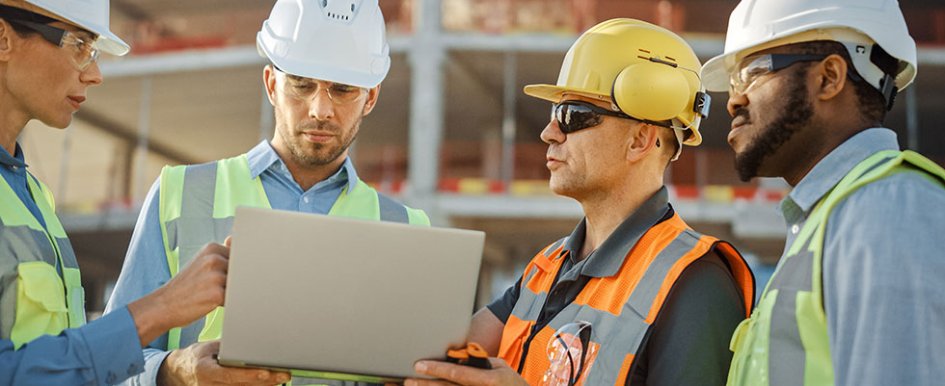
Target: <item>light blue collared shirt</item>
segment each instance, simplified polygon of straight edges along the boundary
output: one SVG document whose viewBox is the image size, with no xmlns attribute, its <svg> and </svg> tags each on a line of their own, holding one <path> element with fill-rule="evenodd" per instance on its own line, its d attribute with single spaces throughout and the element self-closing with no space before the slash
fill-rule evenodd
<svg viewBox="0 0 945 386">
<path fill-rule="evenodd" d="M 836 385 L 939 385 L 945 378 L 945 261 L 941 240 L 945 232 L 945 188 L 922 172 L 911 170 L 895 174 L 860 188 L 835 207 L 828 219 L 824 248 L 823 269 L 824 303 Z M 780 205 L 788 226 L 787 246 L 791 244 L 816 204 L 857 164 L 878 151 L 899 149 L 895 132 L 882 128 L 872 128 L 856 134 L 826 156 L 804 177 Z"/>
<path fill-rule="evenodd" d="M 123 306 L 111 315 L 99 319 L 79 328 L 67 329 L 57 336 L 43 336 L 28 343 L 15 351 L 11 340 L 0 340 L 0 385 L 102 385 L 115 383 L 140 372 L 144 364 L 136 326 L 127 308 Z M 28 190 L 26 167 L 22 151 L 17 143 L 14 157 L 0 147 L 0 175 L 10 186 L 20 200 L 40 222 L 45 227 L 40 211 Z M 0 205 L 15 205 L 5 202 Z"/>
<path fill-rule="evenodd" d="M 349 158 L 337 172 L 325 180 L 319 182 L 306 191 L 302 191 L 283 162 L 268 141 L 263 141 L 246 153 L 252 178 L 260 177 L 264 189 L 273 209 L 288 210 L 310 213 L 327 214 L 345 187 L 350 191 L 358 181 L 356 172 Z M 168 266 L 160 227 L 159 210 L 159 182 L 156 181 L 146 198 L 134 231 L 120 276 L 106 308 L 106 313 L 123 306 L 155 290 L 170 279 Z M 160 366 L 167 355 L 167 333 L 152 342 L 144 349 L 145 371 L 125 383 L 133 385 L 154 385 Z M 185 347 L 195 342 L 202 324 L 202 320 L 183 329 L 181 336 L 181 347 Z"/>
</svg>

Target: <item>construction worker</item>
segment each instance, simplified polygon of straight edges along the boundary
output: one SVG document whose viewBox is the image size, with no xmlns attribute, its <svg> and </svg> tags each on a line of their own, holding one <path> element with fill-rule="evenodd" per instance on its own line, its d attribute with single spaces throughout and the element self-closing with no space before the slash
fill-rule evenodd
<svg viewBox="0 0 945 386">
<path fill-rule="evenodd" d="M 429 219 L 422 211 L 408 208 L 379 193 L 360 180 L 348 155 L 348 148 L 357 135 L 362 119 L 372 111 L 379 97 L 380 85 L 390 66 L 389 48 L 385 36 L 385 25 L 377 0 L 365 0 L 352 7 L 350 1 L 278 0 L 257 36 L 258 50 L 272 63 L 263 68 L 263 82 L 275 112 L 275 134 L 271 141 L 263 141 L 244 155 L 199 165 L 165 167 L 148 196 L 134 232 L 125 263 L 106 312 L 133 301 L 173 277 L 189 251 L 208 242 L 222 240 L 230 233 L 236 206 L 253 206 L 366 219 L 429 225 Z M 224 311 L 221 307 L 203 320 L 160 337 L 145 349 L 146 370 L 131 381 L 137 384 L 219 383 L 250 383 L 256 380 L 230 376 L 235 369 L 220 367 L 215 360 Z M 307 383 L 296 378 L 294 385 Z"/>
<path fill-rule="evenodd" d="M 662 180 L 667 165 L 678 156 L 682 145 L 700 145 L 699 123 L 707 114 L 709 101 L 698 79 L 699 60 L 683 39 L 663 28 L 633 19 L 611 19 L 591 28 L 577 39 L 566 55 L 556 85 L 529 85 L 524 93 L 552 102 L 551 119 L 540 135 L 548 145 L 547 166 L 551 173 L 550 188 L 557 194 L 573 198 L 582 205 L 585 217 L 570 234 L 540 251 L 526 267 L 520 280 L 492 303 L 474 315 L 467 341 L 479 343 L 492 358 L 492 371 L 437 361 L 421 361 L 416 364 L 417 373 L 441 380 L 409 379 L 407 385 L 459 384 L 464 385 L 583 385 L 724 385 L 731 354 L 728 349 L 729 335 L 753 307 L 754 278 L 741 256 L 729 243 L 697 233 L 687 226 L 671 206 Z"/>
<path fill-rule="evenodd" d="M 945 262 L 939 240 L 945 229 L 942 211 L 945 206 L 945 170 L 915 152 L 899 150 L 896 134 L 882 125 L 898 91 L 909 85 L 916 75 L 916 47 L 896 1 L 808 0 L 743 0 L 731 14 L 723 53 L 707 62 L 702 72 L 708 90 L 729 91 L 728 110 L 733 119 L 727 141 L 735 151 L 736 167 L 743 181 L 758 176 L 784 178 L 793 188 L 780 207 L 788 226 L 786 249 L 752 317 L 741 324 L 732 338 L 733 359 L 728 382 L 734 385 L 940 385 L 945 377 Z"/>
<path fill-rule="evenodd" d="M 35 119 L 55 128 L 65 129 L 85 99 L 87 89 L 103 82 L 96 60 L 100 52 L 123 56 L 130 48 L 109 30 L 109 1 L 95 0 L 81 2 L 38 0 L 0 0 L 0 168 L 0 343 L 0 385 L 99 385 L 115 383 L 143 370 L 142 347 L 168 329 L 188 324 L 223 303 L 228 251 L 226 246 L 210 244 L 198 250 L 189 267 L 152 293 L 117 309 L 111 314 L 86 324 L 84 297 L 79 270 L 72 247 L 54 211 L 55 206 L 50 190 L 29 172 L 17 139 L 28 122 Z"/>
</svg>

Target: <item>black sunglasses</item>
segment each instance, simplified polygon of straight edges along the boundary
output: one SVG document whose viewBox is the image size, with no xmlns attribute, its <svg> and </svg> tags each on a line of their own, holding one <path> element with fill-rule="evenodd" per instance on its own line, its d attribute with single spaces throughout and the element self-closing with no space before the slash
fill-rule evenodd
<svg viewBox="0 0 945 386">
<path fill-rule="evenodd" d="M 574 100 L 563 102 L 552 105 L 551 115 L 551 119 L 557 122 L 558 126 L 562 133 L 568 134 L 591 127 L 599 125 L 602 121 L 602 116 L 610 116 L 625 119 L 629 119 L 669 128 L 671 126 L 666 123 L 635 118 L 619 111 L 613 111 L 600 107 L 588 102 Z"/>
</svg>

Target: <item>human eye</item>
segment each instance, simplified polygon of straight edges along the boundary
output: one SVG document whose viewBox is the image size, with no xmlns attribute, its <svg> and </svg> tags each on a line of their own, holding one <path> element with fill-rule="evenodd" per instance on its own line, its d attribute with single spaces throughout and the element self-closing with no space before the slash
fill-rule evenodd
<svg viewBox="0 0 945 386">
<path fill-rule="evenodd" d="M 358 87 L 349 85 L 341 84 L 336 83 L 331 86 L 330 90 L 334 93 L 340 95 L 352 94 L 359 93 L 361 89 Z"/>
<path fill-rule="evenodd" d="M 304 80 L 305 79 L 290 78 L 290 85 L 295 89 L 301 91 L 309 91 L 314 89 L 317 87 L 313 82 Z"/>
<path fill-rule="evenodd" d="M 747 65 L 740 70 L 740 78 L 745 83 L 750 83 L 761 76 L 770 73 L 772 68 L 772 59 L 768 54 L 753 60 Z"/>
</svg>

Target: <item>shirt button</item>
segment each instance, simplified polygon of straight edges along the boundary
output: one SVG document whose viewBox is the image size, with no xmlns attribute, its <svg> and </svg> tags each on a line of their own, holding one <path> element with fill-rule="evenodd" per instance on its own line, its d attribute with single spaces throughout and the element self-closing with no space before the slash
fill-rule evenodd
<svg viewBox="0 0 945 386">
<path fill-rule="evenodd" d="M 19 167 L 20 166 L 14 165 L 12 165 L 11 168 L 13 171 L 18 171 Z"/>
<path fill-rule="evenodd" d="M 796 234 L 799 232 L 799 228 L 800 228 L 798 224 L 793 224 L 791 228 L 791 232 L 792 234 Z"/>
<path fill-rule="evenodd" d="M 302 198 L 305 203 L 309 203 L 310 202 L 310 198 L 308 196 L 306 196 Z"/>
</svg>

